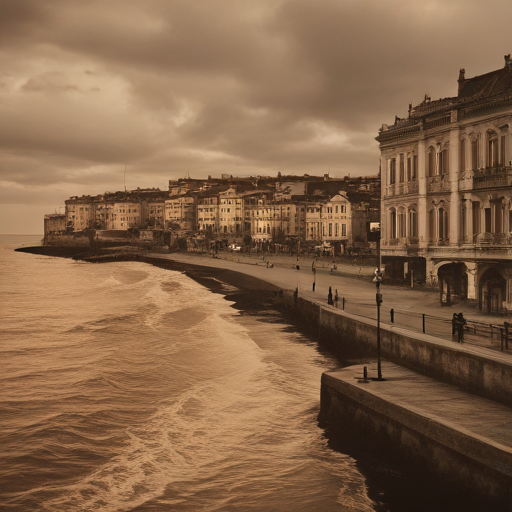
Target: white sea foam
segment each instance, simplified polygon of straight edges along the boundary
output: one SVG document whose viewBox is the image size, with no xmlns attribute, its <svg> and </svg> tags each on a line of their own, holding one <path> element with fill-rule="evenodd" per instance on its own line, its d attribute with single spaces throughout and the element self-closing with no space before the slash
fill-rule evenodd
<svg viewBox="0 0 512 512">
<path fill-rule="evenodd" d="M 238 314 L 220 294 L 215 294 L 184 275 L 133 262 L 98 265 L 78 265 L 63 259 L 32 259 L 25 254 L 10 261 L 16 279 L 7 275 L 6 297 L 15 297 L 21 309 L 14 307 L 14 300 L 4 305 L 4 313 L 13 315 L 9 348 L 3 355 L 3 384 L 9 393 L 0 397 L 0 439 L 4 453 L 0 455 L 0 478 L 10 495 L 0 497 L 12 510 L 40 510 L 49 512 L 88 511 L 128 511 L 149 501 L 159 501 L 152 510 L 209 511 L 264 507 L 273 510 L 358 510 L 367 510 L 364 480 L 349 457 L 330 451 L 316 422 L 320 373 L 333 364 L 293 332 L 284 332 L 284 325 Z M 27 326 L 23 318 L 30 318 L 30 330 L 39 325 L 36 336 L 21 336 L 15 326 Z M 44 295 L 53 299 L 44 301 L 37 297 Z"/>
</svg>

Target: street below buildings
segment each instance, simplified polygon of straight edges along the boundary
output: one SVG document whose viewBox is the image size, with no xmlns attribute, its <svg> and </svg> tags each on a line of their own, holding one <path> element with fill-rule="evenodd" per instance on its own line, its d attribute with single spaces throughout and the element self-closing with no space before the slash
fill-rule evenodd
<svg viewBox="0 0 512 512">
<path fill-rule="evenodd" d="M 174 260 L 195 265 L 217 267 L 244 273 L 271 283 L 284 289 L 298 289 L 299 294 L 311 300 L 327 303 L 328 291 L 331 286 L 333 296 L 338 295 L 338 301 L 331 307 L 341 309 L 349 313 L 376 320 L 377 311 L 375 298 L 376 288 L 372 281 L 376 267 L 354 263 L 335 261 L 335 270 L 331 258 L 300 257 L 276 254 L 234 253 L 221 251 L 214 256 L 209 254 L 192 252 L 167 254 L 151 253 L 152 257 Z M 501 350 L 501 332 L 504 328 L 504 322 L 512 323 L 512 316 L 493 316 L 484 314 L 471 302 L 462 302 L 449 306 L 441 306 L 437 289 L 415 286 L 388 284 L 385 277 L 380 290 L 383 296 L 383 302 L 381 306 L 381 325 L 394 326 L 437 337 L 457 344 L 456 338 L 452 334 L 452 319 L 454 314 L 462 313 L 467 323 L 464 338 L 464 344 L 499 351 L 508 360 L 512 360 L 512 328 L 509 337 L 509 349 Z"/>
</svg>

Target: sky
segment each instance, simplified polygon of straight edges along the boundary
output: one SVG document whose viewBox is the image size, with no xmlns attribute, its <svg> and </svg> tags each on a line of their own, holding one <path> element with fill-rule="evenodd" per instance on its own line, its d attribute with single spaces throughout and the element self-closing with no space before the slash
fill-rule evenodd
<svg viewBox="0 0 512 512">
<path fill-rule="evenodd" d="M 235 176 L 318 175 L 337 177 L 377 174 L 379 161 L 378 131 L 382 124 L 393 124 L 396 115 L 406 117 L 409 103 L 419 104 L 427 93 L 433 100 L 456 95 L 459 68 L 466 68 L 466 79 L 503 67 L 505 54 L 512 53 L 511 0 L 137 0 L 0 0 L 0 233 L 42 234 L 44 213 L 64 212 L 64 201 L 71 196 L 129 189 L 157 187 L 167 191 L 168 179 L 220 177 L 221 173 Z"/>
</svg>

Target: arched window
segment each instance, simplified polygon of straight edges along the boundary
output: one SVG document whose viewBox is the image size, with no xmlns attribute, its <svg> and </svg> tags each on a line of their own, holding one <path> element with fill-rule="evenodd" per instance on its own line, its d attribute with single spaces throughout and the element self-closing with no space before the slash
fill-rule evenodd
<svg viewBox="0 0 512 512">
<path fill-rule="evenodd" d="M 440 207 L 438 210 L 438 230 L 437 237 L 438 241 L 443 241 L 448 239 L 448 210 L 444 207 Z"/>
<path fill-rule="evenodd" d="M 397 219 L 396 210 L 392 207 L 389 211 L 389 239 L 396 239 L 397 237 Z"/>
<path fill-rule="evenodd" d="M 486 165 L 489 167 L 494 167 L 498 165 L 498 137 L 496 132 L 492 131 L 487 131 L 487 146 Z"/>
<path fill-rule="evenodd" d="M 439 154 L 439 163 L 438 167 L 439 169 L 439 174 L 447 174 L 449 171 L 449 152 L 448 148 L 444 148 Z"/>
<path fill-rule="evenodd" d="M 409 231 L 408 236 L 412 238 L 417 238 L 418 236 L 418 226 L 417 211 L 415 207 L 411 207 L 409 210 Z"/>
<path fill-rule="evenodd" d="M 429 222 L 429 237 L 430 241 L 434 241 L 435 239 L 435 232 L 436 234 L 435 225 L 435 210 L 433 206 L 429 212 L 429 218 L 428 216 Z"/>
<path fill-rule="evenodd" d="M 398 211 L 397 228 L 398 239 L 399 238 L 405 238 L 406 236 L 406 216 L 405 209 L 404 207 L 400 207 Z"/>
</svg>

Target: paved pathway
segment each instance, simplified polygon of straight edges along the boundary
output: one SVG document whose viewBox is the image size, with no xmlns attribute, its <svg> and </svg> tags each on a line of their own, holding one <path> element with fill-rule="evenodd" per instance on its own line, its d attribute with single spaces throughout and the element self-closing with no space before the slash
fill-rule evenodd
<svg viewBox="0 0 512 512">
<path fill-rule="evenodd" d="M 327 373 L 331 377 L 338 379 L 394 404 L 446 425 L 453 429 L 497 447 L 512 456 L 512 408 L 472 394 L 452 386 L 419 374 L 387 361 L 382 361 L 382 369 L 383 381 L 362 382 L 364 364 L 353 366 Z M 368 365 L 370 379 L 378 374 L 375 367 Z"/>
<path fill-rule="evenodd" d="M 311 267 L 313 259 L 302 257 L 297 262 L 296 257 L 282 256 L 262 256 L 222 252 L 215 258 L 207 254 L 193 253 L 151 254 L 151 256 L 174 260 L 197 265 L 212 266 L 241 272 L 266 281 L 285 289 L 299 289 L 299 293 L 309 299 L 321 302 L 326 304 L 329 285 L 334 293 L 337 288 L 339 297 L 338 308 L 342 308 L 342 298 L 345 298 L 345 310 L 353 314 L 376 319 L 375 288 L 372 279 L 375 267 L 363 267 L 337 263 L 337 270 L 331 274 L 329 261 L 317 261 L 315 275 Z M 480 322 L 486 324 L 503 325 L 504 320 L 512 321 L 511 317 L 495 317 L 484 315 L 473 306 L 463 303 L 452 307 L 442 307 L 439 303 L 439 294 L 435 291 L 423 288 L 412 288 L 388 285 L 384 282 L 381 287 L 383 302 L 381 309 L 381 322 L 385 325 L 391 325 L 390 316 L 390 308 L 395 310 L 395 326 L 421 333 L 423 326 L 423 314 L 425 314 L 425 333 L 448 341 L 456 346 L 461 346 L 453 341 L 451 333 L 451 320 L 453 313 L 463 312 L 468 321 Z M 495 330 L 492 339 L 487 328 L 487 334 L 467 332 L 465 336 L 465 346 L 484 347 L 488 353 L 490 348 L 496 355 L 500 354 L 509 363 L 512 359 L 512 339 L 507 350 L 501 351 L 499 331 Z M 273 267 L 267 268 L 267 258 Z M 313 280 L 316 280 L 314 293 L 313 291 Z M 298 263 L 300 270 L 295 270 Z"/>
</svg>

